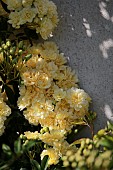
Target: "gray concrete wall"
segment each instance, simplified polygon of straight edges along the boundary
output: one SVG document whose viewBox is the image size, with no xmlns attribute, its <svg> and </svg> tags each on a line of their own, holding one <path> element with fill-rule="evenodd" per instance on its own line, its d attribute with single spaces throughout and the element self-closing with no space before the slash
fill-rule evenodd
<svg viewBox="0 0 113 170">
<path fill-rule="evenodd" d="M 54 37 L 49 40 L 54 40 L 59 46 L 61 51 L 65 53 L 65 54 L 69 59 L 69 63 L 72 68 L 75 69 L 80 81 L 80 85 L 92 98 L 92 102 L 93 102 L 92 106 L 94 111 L 97 112 L 97 118 L 94 123 L 95 132 L 105 126 L 107 120 L 113 120 L 113 112 L 112 114 L 113 106 L 113 0 L 57 0 L 53 0 L 56 4 L 58 6 L 58 10 L 60 21 L 58 26 L 54 33 Z"/>
</svg>

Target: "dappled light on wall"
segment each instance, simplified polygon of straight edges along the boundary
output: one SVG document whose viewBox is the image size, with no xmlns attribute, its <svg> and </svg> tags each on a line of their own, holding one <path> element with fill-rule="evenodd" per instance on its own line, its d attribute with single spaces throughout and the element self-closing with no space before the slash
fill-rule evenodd
<svg viewBox="0 0 113 170">
<path fill-rule="evenodd" d="M 107 104 L 105 104 L 104 109 L 105 114 L 108 119 L 113 121 L 113 113 L 109 105 Z"/>
<path fill-rule="evenodd" d="M 92 33 L 90 28 L 90 24 L 88 22 L 84 17 L 83 20 L 83 24 L 86 30 L 86 33 L 88 37 L 92 37 Z"/>
<path fill-rule="evenodd" d="M 107 2 L 109 2 L 109 0 L 106 0 L 106 3 L 102 1 L 99 3 L 100 12 L 103 18 L 112 22 L 113 22 L 113 16 L 110 16 L 110 15 L 107 9 Z"/>
<path fill-rule="evenodd" d="M 104 58 L 108 58 L 108 50 L 111 48 L 113 48 L 113 40 L 111 39 L 110 39 L 103 41 L 99 46 L 99 47 L 102 53 Z"/>
<path fill-rule="evenodd" d="M 99 3 L 100 11 L 102 15 L 106 20 L 110 20 L 110 16 L 106 8 L 107 6 L 108 5 L 104 2 L 101 2 Z"/>
</svg>

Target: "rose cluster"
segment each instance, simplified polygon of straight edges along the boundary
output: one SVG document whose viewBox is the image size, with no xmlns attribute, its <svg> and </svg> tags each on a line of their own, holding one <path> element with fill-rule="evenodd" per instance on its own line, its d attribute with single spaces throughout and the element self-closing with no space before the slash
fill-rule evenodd
<svg viewBox="0 0 113 170">
<path fill-rule="evenodd" d="M 17 69 L 20 70 L 20 75 L 22 79 L 23 83 L 19 88 L 20 92 L 20 96 L 18 100 L 18 106 L 20 110 L 23 110 L 23 114 L 30 124 L 36 125 L 36 126 L 40 124 L 42 128 L 40 132 L 36 131 L 37 132 L 25 132 L 25 136 L 29 139 L 39 139 L 49 146 L 42 152 L 41 157 L 43 158 L 45 154 L 50 156 L 49 164 L 56 164 L 59 158 L 66 152 L 69 147 L 69 143 L 65 140 L 67 135 L 71 130 L 73 126 L 75 126 L 78 121 L 83 120 L 84 116 L 88 114 L 89 104 L 91 100 L 88 94 L 83 90 L 79 88 L 77 84 L 78 80 L 75 72 L 71 70 L 71 68 L 66 65 L 66 59 L 62 53 L 60 53 L 58 48 L 55 43 L 51 42 L 45 42 L 42 44 L 34 45 L 28 48 L 27 52 L 32 54 L 32 57 L 22 66 L 21 59 L 17 64 Z M 54 153 L 56 156 L 52 157 Z"/>
<path fill-rule="evenodd" d="M 36 30 L 36 33 L 39 33 L 42 37 L 43 39 L 47 39 L 51 34 L 54 29 L 57 25 L 58 21 L 57 7 L 56 6 L 52 1 L 46 0 L 6 0 L 6 2 L 8 10 L 10 10 L 9 19 L 8 23 L 12 24 L 12 27 L 16 28 L 20 28 L 20 26 L 25 24 L 30 28 Z"/>
</svg>

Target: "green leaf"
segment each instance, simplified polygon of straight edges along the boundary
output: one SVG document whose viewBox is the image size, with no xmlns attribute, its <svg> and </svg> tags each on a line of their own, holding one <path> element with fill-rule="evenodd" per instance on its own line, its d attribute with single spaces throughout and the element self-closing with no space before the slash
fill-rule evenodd
<svg viewBox="0 0 113 170">
<path fill-rule="evenodd" d="M 49 157 L 48 154 L 47 156 L 46 154 L 41 162 L 41 170 L 47 170 Z"/>
<path fill-rule="evenodd" d="M 14 142 L 14 150 L 16 154 L 22 154 L 23 153 L 22 148 L 21 139 L 20 138 Z"/>
<path fill-rule="evenodd" d="M 28 150 L 34 146 L 35 146 L 36 142 L 36 141 L 31 140 L 27 142 L 27 144 L 22 146 L 23 150 Z"/>
<path fill-rule="evenodd" d="M 3 152 L 9 156 L 13 155 L 12 154 L 11 148 L 7 145 L 5 144 L 3 144 L 2 147 Z"/>
<path fill-rule="evenodd" d="M 20 49 L 23 49 L 23 45 L 24 45 L 23 41 L 20 41 L 18 45 L 19 50 Z"/>
<path fill-rule="evenodd" d="M 107 124 L 107 129 L 109 130 L 113 130 L 113 123 L 112 123 L 108 121 Z"/>
<path fill-rule="evenodd" d="M 32 163 L 33 168 L 35 168 L 35 170 L 41 170 L 40 164 L 35 160 L 31 159 L 30 158 L 31 165 Z"/>
<path fill-rule="evenodd" d="M 12 61 L 12 64 L 16 64 L 18 62 L 18 58 L 14 58 Z"/>
<path fill-rule="evenodd" d="M 104 138 L 100 141 L 100 145 L 101 145 L 106 148 L 109 149 L 113 149 L 113 142 L 111 140 Z"/>
<path fill-rule="evenodd" d="M 29 54 L 23 58 L 23 61 L 28 61 L 32 56 L 32 54 Z"/>
<path fill-rule="evenodd" d="M 9 166 L 10 165 L 6 164 L 2 166 L 1 165 L 0 170 L 9 170 Z"/>
<path fill-rule="evenodd" d="M 14 93 L 13 91 L 9 86 L 5 85 L 4 84 L 4 88 L 8 98 L 10 104 L 15 105 L 15 101 L 16 103 Z"/>
<path fill-rule="evenodd" d="M 104 137 L 113 143 L 113 136 L 109 136 L 107 135 Z"/>
<path fill-rule="evenodd" d="M 1 4 L 4 10 L 9 13 L 10 12 L 7 8 L 7 4 L 6 4 L 1 0 Z"/>
</svg>

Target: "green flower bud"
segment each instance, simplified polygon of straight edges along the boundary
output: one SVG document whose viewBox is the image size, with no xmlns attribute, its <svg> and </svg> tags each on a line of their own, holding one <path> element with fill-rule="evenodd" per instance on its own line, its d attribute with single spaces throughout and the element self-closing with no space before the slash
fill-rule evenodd
<svg viewBox="0 0 113 170">
<path fill-rule="evenodd" d="M 90 150 L 84 149 L 83 152 L 84 156 L 86 156 L 86 157 L 90 155 Z"/>
<path fill-rule="evenodd" d="M 98 131 L 97 135 L 99 136 L 103 136 L 105 133 L 105 129 L 100 129 L 102 130 Z"/>
<path fill-rule="evenodd" d="M 72 168 L 76 168 L 77 164 L 76 162 L 73 162 L 71 165 Z"/>
<path fill-rule="evenodd" d="M 63 156 L 62 159 L 64 161 L 66 161 L 68 157 L 67 156 Z"/>
<path fill-rule="evenodd" d="M 10 54 L 13 55 L 15 54 L 16 50 L 16 46 L 14 46 L 14 47 L 10 49 Z"/>
<path fill-rule="evenodd" d="M 12 56 L 10 55 L 9 57 L 12 62 Z"/>
<path fill-rule="evenodd" d="M 81 143 L 81 148 L 84 148 L 85 144 L 85 143 L 84 139 Z"/>
<path fill-rule="evenodd" d="M 100 141 L 98 141 L 95 146 L 97 147 L 95 148 L 99 148 L 100 146 Z"/>
<path fill-rule="evenodd" d="M 83 160 L 79 162 L 78 165 L 79 168 L 83 167 L 85 165 L 85 161 Z"/>
<path fill-rule="evenodd" d="M 73 162 L 75 158 L 75 157 L 76 156 L 73 155 L 69 156 L 68 160 L 71 162 Z"/>
<path fill-rule="evenodd" d="M 90 156 L 93 156 L 95 158 L 97 156 L 98 152 L 97 150 L 93 150 L 90 152 Z"/>
<path fill-rule="evenodd" d="M 6 43 L 7 47 L 10 47 L 11 45 L 11 43 L 9 39 Z"/>
<path fill-rule="evenodd" d="M 109 159 L 111 156 L 112 152 L 109 150 L 106 151 L 101 154 L 101 157 L 104 159 Z"/>
<path fill-rule="evenodd" d="M 71 150 L 69 150 L 66 152 L 66 156 L 70 156 L 74 154 L 73 153 Z"/>
<path fill-rule="evenodd" d="M 5 43 L 4 42 L 1 46 L 3 50 L 4 49 Z"/>
<path fill-rule="evenodd" d="M 96 158 L 94 164 L 94 165 L 96 168 L 100 168 L 102 164 L 103 160 L 100 156 Z"/>
<path fill-rule="evenodd" d="M 90 139 L 88 137 L 85 142 L 87 143 L 85 144 L 89 144 L 90 143 Z"/>
<path fill-rule="evenodd" d="M 22 49 L 23 47 L 23 43 L 24 45 L 23 41 L 20 41 L 18 45 L 19 49 Z"/>
<path fill-rule="evenodd" d="M 21 134 L 20 137 L 20 139 L 26 140 L 27 139 L 25 135 Z"/>
<path fill-rule="evenodd" d="M 22 49 L 21 51 L 20 49 L 18 52 L 18 55 L 22 55 L 23 53 Z"/>
<path fill-rule="evenodd" d="M 4 45 L 3 49 L 6 50 L 8 49 L 8 46 L 6 45 Z"/>
<path fill-rule="evenodd" d="M 110 160 L 104 160 L 102 166 L 103 168 L 107 168 L 107 170 L 110 164 Z"/>
<path fill-rule="evenodd" d="M 0 48 L 0 53 L 3 51 L 1 47 Z"/>
<path fill-rule="evenodd" d="M 91 143 L 88 147 L 88 148 L 90 151 L 93 147 Z"/>
<path fill-rule="evenodd" d="M 83 156 L 79 155 L 77 155 L 76 160 L 78 162 L 83 160 Z"/>
<path fill-rule="evenodd" d="M 88 155 L 90 156 L 86 159 L 86 161 L 88 165 L 92 165 L 95 159 L 95 156 L 91 155 L 92 156 Z"/>
<path fill-rule="evenodd" d="M 68 161 L 64 161 L 63 164 L 64 167 L 68 167 L 69 166 L 69 162 Z"/>
</svg>

